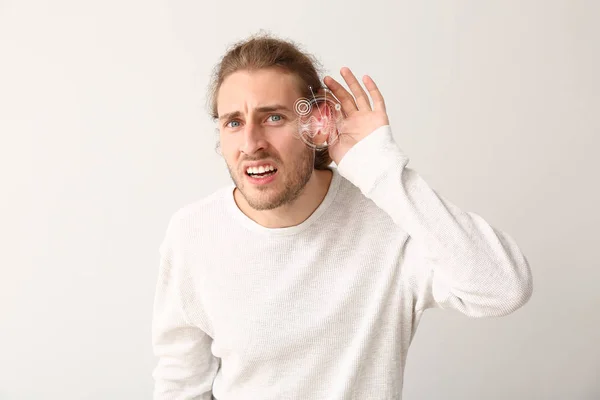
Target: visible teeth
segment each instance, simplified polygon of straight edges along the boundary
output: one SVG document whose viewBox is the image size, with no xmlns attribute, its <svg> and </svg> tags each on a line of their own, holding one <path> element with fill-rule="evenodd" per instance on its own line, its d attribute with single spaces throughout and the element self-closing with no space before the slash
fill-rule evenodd
<svg viewBox="0 0 600 400">
<path fill-rule="evenodd" d="M 269 165 L 264 165 L 266 166 L 255 167 L 251 167 L 247 168 L 247 173 L 250 174 L 261 174 L 267 172 L 274 171 L 275 169 L 273 166 Z"/>
</svg>

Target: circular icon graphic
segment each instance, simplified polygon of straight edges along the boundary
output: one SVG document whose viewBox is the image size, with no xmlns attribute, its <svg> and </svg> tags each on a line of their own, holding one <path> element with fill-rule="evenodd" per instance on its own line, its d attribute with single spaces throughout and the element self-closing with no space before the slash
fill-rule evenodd
<svg viewBox="0 0 600 400">
<path fill-rule="evenodd" d="M 300 98 L 295 102 L 294 107 L 295 112 L 300 116 L 304 116 L 308 115 L 312 111 L 312 107 L 310 102 L 308 99 L 304 98 Z"/>
</svg>

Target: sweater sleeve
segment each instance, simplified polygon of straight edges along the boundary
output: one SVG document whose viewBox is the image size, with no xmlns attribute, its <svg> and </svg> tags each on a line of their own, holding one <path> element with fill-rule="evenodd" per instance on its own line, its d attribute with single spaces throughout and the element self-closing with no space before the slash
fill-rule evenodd
<svg viewBox="0 0 600 400">
<path fill-rule="evenodd" d="M 390 125 L 379 128 L 351 148 L 338 165 L 339 173 L 358 187 L 362 193 L 390 216 L 394 222 L 410 235 L 409 242 L 421 250 L 410 253 L 420 255 L 415 281 L 419 288 L 413 288 L 420 297 L 416 300 L 421 310 L 430 307 L 450 308 L 472 317 L 486 317 L 506 315 L 523 306 L 532 295 L 532 276 L 528 261 L 512 238 L 507 234 L 492 226 L 476 213 L 463 211 L 432 189 L 417 172 L 407 167 L 409 159 L 394 140 Z"/>
<path fill-rule="evenodd" d="M 154 302 L 152 328 L 152 342 L 154 354 L 158 358 L 158 362 L 153 371 L 154 385 L 153 399 L 158 400 L 181 400 L 185 399 L 204 400 L 212 400 L 212 384 L 219 367 L 219 360 L 211 354 L 212 338 L 200 328 L 190 323 L 186 316 L 181 299 L 182 266 L 180 264 L 180 254 L 173 246 L 175 231 L 172 217 L 165 238 L 160 247 L 160 263 Z"/>
</svg>

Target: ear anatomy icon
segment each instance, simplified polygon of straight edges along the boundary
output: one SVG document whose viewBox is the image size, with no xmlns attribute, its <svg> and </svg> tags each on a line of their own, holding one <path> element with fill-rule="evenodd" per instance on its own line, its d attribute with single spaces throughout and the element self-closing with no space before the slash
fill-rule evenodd
<svg viewBox="0 0 600 400">
<path fill-rule="evenodd" d="M 302 97 L 297 100 L 294 105 L 294 110 L 298 117 L 298 136 L 306 145 L 316 150 L 324 150 L 335 143 L 339 137 L 339 131 L 340 125 L 344 118 L 340 103 L 337 100 L 326 88 L 321 89 L 315 96 L 312 87 L 308 86 L 312 95 L 310 99 Z"/>
</svg>

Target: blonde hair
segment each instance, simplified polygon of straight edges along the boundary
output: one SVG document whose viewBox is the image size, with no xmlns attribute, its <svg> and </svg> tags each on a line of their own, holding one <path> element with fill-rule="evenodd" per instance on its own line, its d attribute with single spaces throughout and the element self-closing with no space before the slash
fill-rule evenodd
<svg viewBox="0 0 600 400">
<path fill-rule="evenodd" d="M 218 92 L 225 78 L 231 74 L 240 70 L 253 70 L 267 68 L 278 68 L 295 75 L 299 79 L 301 96 L 309 98 L 311 96 L 310 87 L 316 90 L 322 87 L 318 69 L 319 63 L 315 57 L 301 50 L 301 46 L 289 40 L 285 40 L 274 37 L 270 34 L 261 32 L 231 46 L 214 69 L 208 93 L 209 111 L 212 118 L 216 120 L 218 118 L 217 103 Z M 327 150 L 320 150 L 315 152 L 314 169 L 319 170 L 327 169 L 332 160 Z"/>
</svg>

